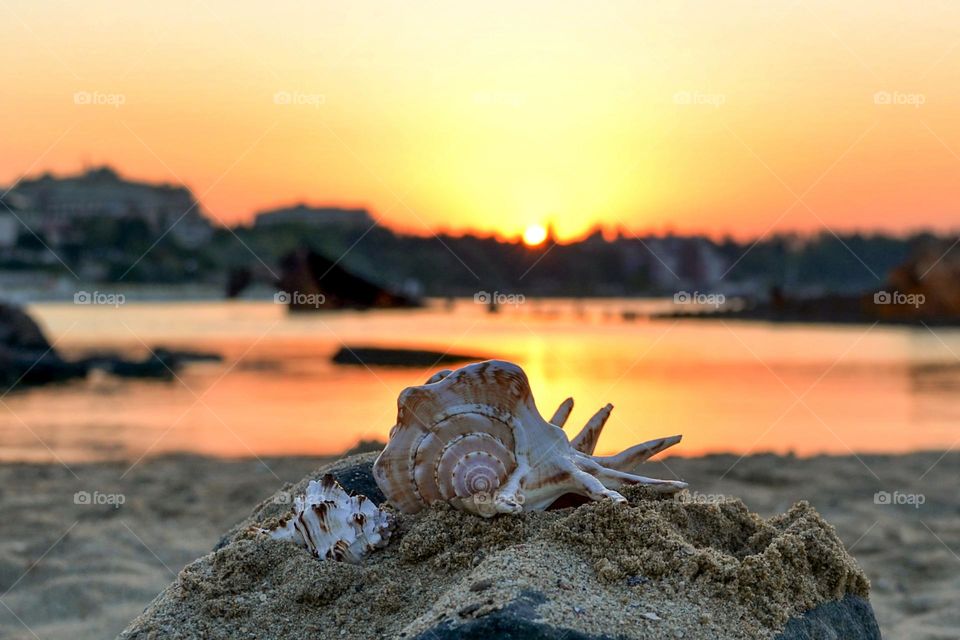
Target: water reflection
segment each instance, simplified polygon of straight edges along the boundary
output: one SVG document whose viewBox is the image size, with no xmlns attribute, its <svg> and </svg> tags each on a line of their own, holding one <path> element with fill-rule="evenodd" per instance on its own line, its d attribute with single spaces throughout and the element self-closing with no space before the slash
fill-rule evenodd
<svg viewBox="0 0 960 640">
<path fill-rule="evenodd" d="M 778 326 L 695 321 L 622 321 L 621 310 L 628 308 L 644 314 L 666 303 L 549 301 L 488 314 L 468 301 L 415 312 L 350 313 L 289 317 L 271 302 L 129 304 L 119 309 L 40 304 L 31 309 L 66 351 L 111 347 L 136 352 L 151 344 L 223 352 L 225 362 L 190 365 L 175 384 L 96 377 L 82 383 L 9 394 L 0 408 L 0 456 L 7 459 L 68 460 L 137 456 L 175 450 L 230 456 L 334 453 L 350 447 L 360 438 L 385 438 L 395 417 L 397 393 L 405 386 L 422 383 L 435 369 L 371 369 L 331 365 L 329 358 L 343 343 L 418 347 L 486 354 L 519 362 L 528 371 L 541 412 L 548 414 L 570 394 L 577 404 L 568 425 L 572 432 L 606 401 L 616 405 L 597 452 L 612 453 L 653 435 L 685 434 L 678 455 L 720 451 L 790 450 L 802 454 L 946 448 L 955 442 L 960 411 L 954 399 L 960 383 L 960 331 L 899 328 Z"/>
</svg>

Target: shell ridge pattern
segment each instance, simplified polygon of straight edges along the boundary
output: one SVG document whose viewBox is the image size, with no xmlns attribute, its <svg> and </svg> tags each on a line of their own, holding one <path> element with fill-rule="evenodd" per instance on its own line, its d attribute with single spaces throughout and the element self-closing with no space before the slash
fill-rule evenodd
<svg viewBox="0 0 960 640">
<path fill-rule="evenodd" d="M 515 456 L 505 442 L 494 434 L 484 433 L 469 433 L 465 434 L 461 434 L 452 439 L 445 444 L 437 457 L 437 462 L 434 466 L 434 481 L 439 487 L 442 483 L 442 479 L 440 476 L 441 460 L 443 460 L 446 453 L 461 443 L 468 439 L 474 439 L 478 438 L 491 441 L 501 446 L 509 454 L 509 460 L 515 461 Z M 505 469 L 507 468 L 500 459 L 495 457 Z M 467 454 L 468 457 L 477 454 Z"/>
<path fill-rule="evenodd" d="M 425 503 L 426 501 L 419 489 L 416 479 L 416 461 L 417 453 L 420 449 L 423 441 L 432 436 L 434 432 L 426 431 L 416 439 L 410 449 L 408 459 L 408 473 L 407 471 L 409 485 L 421 503 Z"/>
<path fill-rule="evenodd" d="M 472 403 L 455 406 L 448 408 L 436 414 L 431 421 L 431 430 L 435 432 L 440 431 L 439 426 L 453 417 L 468 414 L 476 414 L 496 420 L 503 423 L 513 431 L 515 436 L 520 427 L 520 421 L 505 408 L 495 407 L 489 404 L 477 403 Z"/>
</svg>

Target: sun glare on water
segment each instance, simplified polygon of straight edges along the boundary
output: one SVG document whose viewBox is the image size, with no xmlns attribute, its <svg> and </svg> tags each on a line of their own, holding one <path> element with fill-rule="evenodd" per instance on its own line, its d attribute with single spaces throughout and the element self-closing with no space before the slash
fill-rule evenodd
<svg viewBox="0 0 960 640">
<path fill-rule="evenodd" d="M 542 225 L 531 225 L 523 232 L 523 242 L 530 247 L 538 246 L 544 242 L 547 236 L 547 231 Z"/>
</svg>

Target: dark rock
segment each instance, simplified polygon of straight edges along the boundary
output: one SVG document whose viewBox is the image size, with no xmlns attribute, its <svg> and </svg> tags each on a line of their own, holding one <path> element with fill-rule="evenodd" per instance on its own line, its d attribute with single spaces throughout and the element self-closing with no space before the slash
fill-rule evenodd
<svg viewBox="0 0 960 640">
<path fill-rule="evenodd" d="M 0 393 L 4 393 L 16 387 L 24 387 L 64 381 L 86 375 L 87 369 L 83 363 L 73 363 L 64 361 L 54 349 L 37 323 L 19 307 L 10 304 L 0 303 L 0 387 Z"/>
<path fill-rule="evenodd" d="M 614 636 L 592 636 L 572 630 L 552 626 L 538 621 L 537 608 L 546 601 L 546 597 L 540 592 L 530 590 L 524 592 L 507 606 L 483 616 L 456 625 L 451 621 L 447 620 L 417 636 L 414 640 L 486 640 L 490 638 L 496 638 L 504 640 L 614 640 Z"/>
<path fill-rule="evenodd" d="M 424 306 L 419 299 L 394 292 L 346 269 L 341 265 L 310 249 L 301 248 L 285 256 L 281 262 L 282 273 L 276 286 L 286 295 L 289 311 L 317 311 L 339 309 L 401 308 L 412 308 Z"/>
<path fill-rule="evenodd" d="M 40 353 L 51 350 L 51 345 L 36 322 L 19 307 L 9 304 L 0 302 L 0 346 L 16 351 L 34 351 Z"/>
<path fill-rule="evenodd" d="M 876 292 L 873 302 L 883 301 L 872 305 L 873 312 L 881 320 L 903 321 L 915 323 L 960 324 L 960 251 L 953 251 L 959 242 L 947 239 L 922 242 L 916 246 L 907 260 L 889 273 L 882 292 Z"/>
<path fill-rule="evenodd" d="M 155 345 L 151 350 L 154 356 L 177 365 L 200 362 L 223 362 L 223 356 L 217 353 L 209 352 L 186 350 L 177 350 Z"/>
<path fill-rule="evenodd" d="M 221 359 L 217 354 L 170 350 L 158 347 L 142 360 L 131 360 L 117 354 L 97 354 L 73 361 L 66 360 L 57 352 L 46 338 L 38 324 L 21 309 L 13 305 L 0 303 L 0 388 L 0 393 L 12 390 L 16 387 L 27 387 L 62 382 L 84 377 L 94 368 L 122 377 L 153 378 L 169 380 L 185 362 L 202 360 L 207 361 Z"/>
<path fill-rule="evenodd" d="M 172 350 L 162 347 L 152 348 L 150 353 L 141 360 L 130 360 L 116 354 L 99 354 L 87 357 L 83 361 L 89 369 L 99 369 L 116 376 L 125 377 L 141 378 L 172 379 L 179 370 L 188 362 L 217 362 L 222 360 L 221 356 L 214 353 Z"/>
<path fill-rule="evenodd" d="M 881 634 L 870 603 L 866 600 L 857 596 L 847 595 L 843 599 L 822 604 L 800 616 L 791 619 L 776 640 L 881 640 Z"/>
<path fill-rule="evenodd" d="M 394 366 L 426 368 L 436 366 L 471 361 L 482 361 L 488 358 L 478 356 L 413 349 L 368 347 L 359 346 L 357 347 L 341 347 L 333 357 L 333 362 L 337 364 L 377 366 Z"/>
<path fill-rule="evenodd" d="M 373 459 L 368 459 L 351 466 L 335 470 L 331 472 L 341 486 L 352 495 L 363 494 L 375 504 L 379 505 L 386 500 L 386 497 L 378 487 L 372 475 Z"/>
<path fill-rule="evenodd" d="M 542 593 L 528 590 L 506 607 L 460 624 L 447 620 L 417 636 L 415 640 L 482 640 L 493 637 L 520 640 L 613 640 L 619 636 L 603 635 L 590 635 L 569 629 L 555 627 L 538 621 L 537 607 L 547 601 Z M 776 640 L 880 640 L 881 636 L 870 603 L 860 597 L 848 595 L 841 600 L 825 603 L 798 617 L 792 618 Z M 464 618 L 479 610 L 480 605 L 469 605 L 457 612 Z"/>
<path fill-rule="evenodd" d="M 168 380 L 174 377 L 174 364 L 152 354 L 141 360 L 129 360 L 116 355 L 108 354 L 101 354 L 85 358 L 82 362 L 86 364 L 89 369 L 96 369 L 120 377 L 156 379 L 164 379 Z"/>
<path fill-rule="evenodd" d="M 2 388 L 0 393 L 10 391 L 17 387 L 27 387 L 65 381 L 86 375 L 88 368 L 82 363 L 66 362 L 53 352 L 16 351 L 0 346 L 0 384 Z"/>
</svg>

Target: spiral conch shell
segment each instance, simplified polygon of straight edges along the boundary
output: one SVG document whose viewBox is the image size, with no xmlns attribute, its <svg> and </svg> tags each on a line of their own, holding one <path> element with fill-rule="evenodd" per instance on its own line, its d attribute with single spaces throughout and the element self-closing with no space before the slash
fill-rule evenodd
<svg viewBox="0 0 960 640">
<path fill-rule="evenodd" d="M 273 528 L 259 530 L 275 539 L 289 541 L 307 549 L 318 558 L 356 563 L 367 553 L 387 544 L 392 524 L 390 513 L 380 509 L 364 495 L 350 496 L 339 484 L 331 474 L 325 474 L 319 483 L 314 480 L 309 483 L 305 494 L 294 499 L 293 512 Z"/>
<path fill-rule="evenodd" d="M 573 399 L 565 400 L 549 422 L 538 413 L 525 372 L 516 364 L 494 360 L 469 365 L 455 371 L 443 370 L 429 379 L 425 385 L 407 388 L 398 397 L 398 421 L 391 431 L 389 442 L 373 466 L 374 479 L 392 504 L 403 513 L 414 513 L 431 504 L 445 500 L 457 508 L 487 517 L 500 513 L 543 510 L 565 494 L 578 494 L 592 500 L 611 499 L 617 502 L 627 501 L 616 489 L 635 484 L 646 485 L 664 492 L 675 492 L 687 487 L 683 482 L 652 479 L 631 473 L 641 462 L 680 441 L 678 435 L 642 443 L 612 457 L 592 456 L 601 430 L 613 407 L 609 404 L 602 408 L 571 442 L 561 428 L 572 410 Z"/>
</svg>

